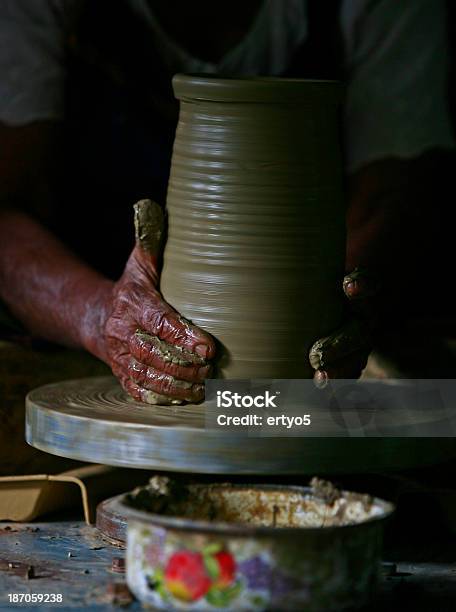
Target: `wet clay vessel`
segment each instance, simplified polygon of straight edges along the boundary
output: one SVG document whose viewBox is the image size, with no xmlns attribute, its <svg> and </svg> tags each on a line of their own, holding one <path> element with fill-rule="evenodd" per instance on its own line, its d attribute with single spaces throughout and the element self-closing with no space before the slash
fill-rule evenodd
<svg viewBox="0 0 456 612">
<path fill-rule="evenodd" d="M 177 75 L 173 81 L 175 95 L 180 101 L 180 114 L 174 146 L 167 200 L 168 232 L 161 283 L 162 294 L 181 314 L 212 334 L 220 343 L 218 376 L 229 378 L 303 378 L 311 375 L 307 354 L 314 341 L 332 331 L 341 323 L 343 306 L 342 282 L 345 246 L 345 214 L 341 186 L 340 147 L 338 137 L 338 108 L 341 95 L 340 85 L 334 82 L 268 78 L 224 79 L 195 75 Z"/>
</svg>

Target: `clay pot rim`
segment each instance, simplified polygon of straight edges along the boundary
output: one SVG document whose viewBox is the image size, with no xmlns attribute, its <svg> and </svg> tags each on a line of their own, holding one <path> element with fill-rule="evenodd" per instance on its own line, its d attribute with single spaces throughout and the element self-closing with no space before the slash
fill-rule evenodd
<svg viewBox="0 0 456 612">
<path fill-rule="evenodd" d="M 337 533 L 363 529 L 375 524 L 382 524 L 391 517 L 395 510 L 395 504 L 380 498 L 374 497 L 372 501 L 382 509 L 382 513 L 365 520 L 350 524 L 312 527 L 284 527 L 262 526 L 243 523 L 230 523 L 219 521 L 210 521 L 202 519 L 191 519 L 183 517 L 157 514 L 134 507 L 128 501 L 127 496 L 121 496 L 117 504 L 127 519 L 127 523 L 131 520 L 146 525 L 151 525 L 169 530 L 177 530 L 193 532 L 209 533 L 228 536 L 267 537 L 297 537 L 309 534 Z M 266 490 L 280 490 L 297 492 L 303 494 L 311 494 L 311 488 L 293 485 L 281 485 L 263 484 L 259 485 L 245 484 L 228 484 L 218 483 L 217 486 L 237 489 L 257 487 Z"/>
<path fill-rule="evenodd" d="M 341 82 L 333 80 L 321 80 L 294 78 L 268 77 L 219 76 L 203 73 L 177 73 L 172 80 L 174 93 L 176 98 L 182 101 L 198 100 L 215 102 L 260 103 L 280 103 L 307 102 L 315 104 L 316 100 L 323 105 L 338 105 L 341 101 L 344 88 Z"/>
</svg>

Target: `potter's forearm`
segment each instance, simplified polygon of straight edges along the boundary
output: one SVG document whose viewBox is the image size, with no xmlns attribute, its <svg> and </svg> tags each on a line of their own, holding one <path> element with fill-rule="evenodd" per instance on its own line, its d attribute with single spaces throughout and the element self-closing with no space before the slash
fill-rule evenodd
<svg viewBox="0 0 456 612">
<path fill-rule="evenodd" d="M 88 267 L 74 255 L 46 229 L 31 217 L 20 212 L 5 210 L 0 213 L 0 298 L 31 333 L 41 338 L 69 346 L 85 348 L 102 359 L 106 357 L 101 332 L 106 316 L 113 284 Z"/>
</svg>

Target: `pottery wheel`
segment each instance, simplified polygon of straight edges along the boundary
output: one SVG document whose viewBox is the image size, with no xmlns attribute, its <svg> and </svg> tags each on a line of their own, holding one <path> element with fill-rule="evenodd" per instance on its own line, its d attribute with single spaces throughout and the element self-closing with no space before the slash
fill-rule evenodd
<svg viewBox="0 0 456 612">
<path fill-rule="evenodd" d="M 114 466 L 159 470 L 218 474 L 317 474 L 354 473 L 400 469 L 439 462 L 454 456 L 454 444 L 451 438 L 394 438 L 248 437 L 204 429 L 204 405 L 170 406 L 148 406 L 130 400 L 113 377 L 97 377 L 64 382 L 43 386 L 29 393 L 26 400 L 26 438 L 28 443 L 45 452 L 78 460 Z"/>
</svg>

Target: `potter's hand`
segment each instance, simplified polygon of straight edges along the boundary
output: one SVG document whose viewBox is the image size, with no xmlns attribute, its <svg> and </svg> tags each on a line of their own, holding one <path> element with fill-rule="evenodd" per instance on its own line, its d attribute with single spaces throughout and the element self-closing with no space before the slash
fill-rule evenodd
<svg viewBox="0 0 456 612">
<path fill-rule="evenodd" d="M 158 283 L 157 263 L 163 228 L 163 213 L 158 205 L 148 200 L 142 200 L 135 205 L 136 245 L 129 259 L 121 279 L 114 285 L 111 309 L 105 327 L 107 361 L 124 388 L 134 399 L 153 404 L 178 404 L 184 401 L 196 402 L 202 400 L 204 395 L 203 381 L 209 375 L 211 365 L 207 362 L 215 355 L 215 343 L 209 335 L 184 319 L 164 300 L 157 289 Z"/>
<path fill-rule="evenodd" d="M 324 387 L 330 378 L 342 378 L 351 379 L 358 378 L 366 365 L 368 356 L 371 349 L 371 334 L 375 324 L 375 317 L 373 313 L 372 302 L 378 290 L 377 284 L 363 271 L 357 269 L 345 277 L 343 283 L 343 290 L 350 303 L 352 316 L 345 325 L 332 334 L 315 342 L 309 353 L 310 365 L 315 369 L 314 380 L 317 386 Z"/>
</svg>

